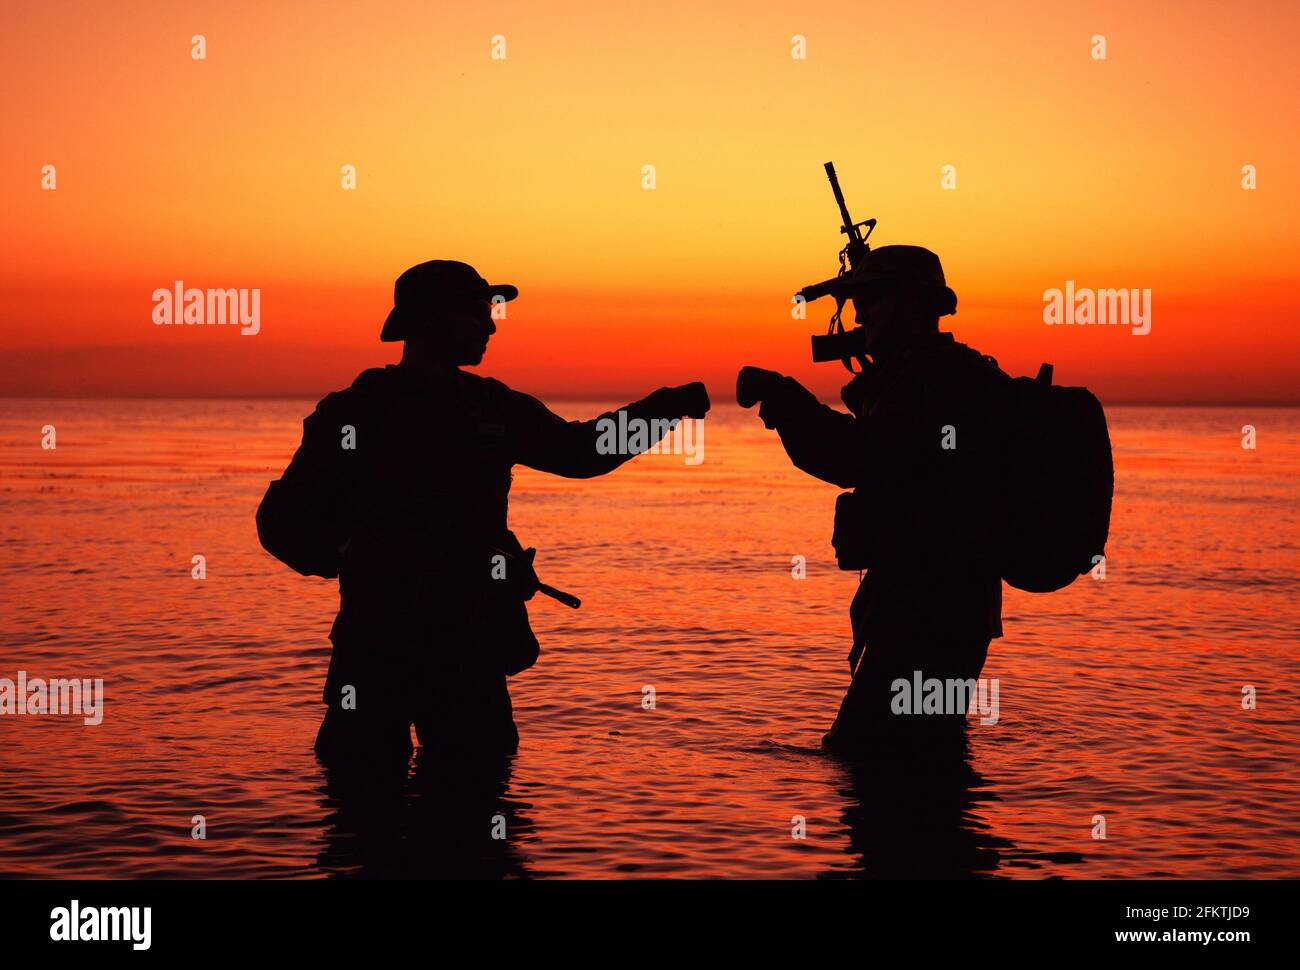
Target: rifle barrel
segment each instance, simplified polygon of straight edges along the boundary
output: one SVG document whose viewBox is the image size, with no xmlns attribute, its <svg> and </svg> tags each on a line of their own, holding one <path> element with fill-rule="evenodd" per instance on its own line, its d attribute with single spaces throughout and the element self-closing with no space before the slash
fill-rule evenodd
<svg viewBox="0 0 1300 970">
<path fill-rule="evenodd" d="M 857 238 L 857 233 L 850 215 L 832 162 L 826 162 L 824 166 L 826 173 L 832 187 L 835 199 L 841 214 L 844 230 L 853 241 Z"/>
<path fill-rule="evenodd" d="M 581 600 L 577 597 L 571 594 L 544 583 L 539 583 L 538 591 L 556 600 L 566 606 L 572 609 L 577 609 L 581 607 Z"/>
</svg>

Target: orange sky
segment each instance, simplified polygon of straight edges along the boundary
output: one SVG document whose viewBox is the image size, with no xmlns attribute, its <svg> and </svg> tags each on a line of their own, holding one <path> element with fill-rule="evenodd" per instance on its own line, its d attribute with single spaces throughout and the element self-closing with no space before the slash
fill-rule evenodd
<svg viewBox="0 0 1300 970">
<path fill-rule="evenodd" d="M 807 321 L 790 320 L 790 294 L 834 272 L 838 219 L 820 164 L 834 159 L 855 217 L 880 219 L 873 243 L 921 243 L 939 252 L 961 303 L 953 331 L 1018 373 L 1054 360 L 1059 382 L 1089 384 L 1108 401 L 1300 401 L 1295 259 L 1300 249 L 1295 4 L 788 3 L 480 3 L 461 11 L 426 3 L 6 3 L 0 43 L 4 119 L 0 394 L 322 394 L 397 353 L 376 340 L 397 272 L 425 258 L 465 258 L 489 277 L 521 287 L 482 369 L 526 390 L 550 394 L 636 393 L 701 376 L 721 398 L 743 362 L 783 369 L 833 395 L 843 371 L 808 362 L 807 335 L 822 328 L 829 307 L 813 304 Z M 179 279 L 198 287 L 260 287 L 262 332 L 244 337 L 234 328 L 154 327 L 150 293 Z M 1152 332 L 1044 325 L 1042 291 L 1070 279 L 1080 286 L 1152 289 Z M 357 166 L 358 190 L 340 189 L 341 165 Z M 206 35 L 208 60 L 190 58 L 190 36 Z M 57 166 L 57 190 L 41 190 L 41 166 Z M 956 166 L 957 190 L 940 189 L 941 165 Z M 1258 190 L 1240 188 L 1244 164 L 1258 167 Z M 807 60 L 790 57 L 791 35 L 807 36 Z M 1090 57 L 1092 35 L 1106 35 L 1107 60 Z M 489 57 L 492 35 L 506 36 L 506 60 Z M 657 189 L 640 188 L 644 164 L 657 166 Z"/>
</svg>

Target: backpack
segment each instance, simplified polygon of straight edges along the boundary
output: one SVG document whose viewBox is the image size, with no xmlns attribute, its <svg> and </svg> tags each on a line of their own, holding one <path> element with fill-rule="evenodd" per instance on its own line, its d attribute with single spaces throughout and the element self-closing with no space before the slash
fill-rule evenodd
<svg viewBox="0 0 1300 970">
<path fill-rule="evenodd" d="M 267 552 L 302 575 L 331 579 L 338 576 L 341 566 L 340 548 L 349 538 L 336 526 L 337 520 L 322 505 L 318 491 L 301 478 L 287 477 L 271 482 L 257 510 L 256 521 L 259 540 Z"/>
<path fill-rule="evenodd" d="M 1079 575 L 1092 570 L 1103 553 L 1109 530 L 1114 480 L 1111 444 L 1104 412 L 1098 399 L 1085 388 L 1053 385 L 1051 364 L 1044 363 L 1035 377 L 1006 378 L 1008 434 L 1005 444 L 1003 493 L 1005 497 L 1001 566 L 1002 578 L 1015 588 L 1031 592 L 1051 592 L 1069 586 Z"/>
<path fill-rule="evenodd" d="M 343 393 L 326 395 L 305 421 L 302 443 L 281 478 L 270 483 L 257 509 L 256 522 L 259 540 L 264 549 L 278 560 L 303 575 L 332 579 L 338 577 L 342 563 L 341 547 L 350 539 L 349 515 L 341 496 L 349 493 L 346 467 L 333 460 L 344 453 L 331 450 L 330 459 L 323 458 L 320 450 L 318 426 L 323 422 L 336 426 L 341 422 L 334 417 Z M 360 386 L 373 372 L 365 371 L 352 386 Z"/>
</svg>

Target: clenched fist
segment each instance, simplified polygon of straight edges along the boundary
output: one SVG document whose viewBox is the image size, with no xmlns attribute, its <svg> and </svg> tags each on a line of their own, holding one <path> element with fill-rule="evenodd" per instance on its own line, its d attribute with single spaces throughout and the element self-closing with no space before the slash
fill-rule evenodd
<svg viewBox="0 0 1300 970">
<path fill-rule="evenodd" d="M 780 373 L 751 366 L 744 366 L 737 375 L 736 394 L 737 403 L 742 407 L 750 408 L 759 403 L 767 396 L 782 378 Z"/>
<path fill-rule="evenodd" d="M 664 393 L 669 404 L 665 411 L 671 414 L 678 414 L 695 419 L 703 419 L 712 405 L 706 388 L 702 382 L 697 381 L 688 384 L 664 389 Z"/>
</svg>

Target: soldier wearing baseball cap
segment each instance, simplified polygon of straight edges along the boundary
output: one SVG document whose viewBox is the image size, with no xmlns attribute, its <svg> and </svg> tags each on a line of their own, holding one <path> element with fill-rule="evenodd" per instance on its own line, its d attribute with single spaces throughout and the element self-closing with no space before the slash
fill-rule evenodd
<svg viewBox="0 0 1300 970">
<path fill-rule="evenodd" d="M 918 718 L 899 717 L 891 705 L 899 678 L 910 684 L 916 670 L 926 678 L 975 683 L 992 639 L 1001 636 L 1001 584 L 997 550 L 1001 381 L 995 364 L 939 328 L 940 317 L 956 313 L 957 296 L 948 285 L 938 256 L 923 247 L 894 245 L 871 249 L 863 263 L 831 285 L 836 298 L 852 301 L 869 362 L 840 392 L 848 413 L 825 405 L 793 378 L 755 367 L 743 367 L 737 378 L 737 402 L 748 408 L 757 404 L 765 427 L 776 430 L 793 464 L 807 473 L 848 490 L 837 503 L 833 545 L 841 568 L 867 571 L 849 610 L 853 636 L 849 660 L 853 679 L 823 746 L 848 756 L 904 750 L 918 736 L 959 741 L 965 718 L 953 710 Z"/>
<path fill-rule="evenodd" d="M 535 550 L 525 549 L 507 525 L 508 498 L 515 464 L 575 479 L 607 474 L 633 456 L 598 446 L 601 418 L 618 421 L 616 411 L 588 421 L 566 421 L 530 395 L 464 369 L 479 364 L 496 329 L 493 306 L 519 296 L 515 285 L 489 283 L 467 263 L 433 259 L 401 274 L 379 339 L 404 342 L 401 363 L 364 371 L 348 389 L 326 396 L 305 421 L 301 445 L 280 480 L 272 483 L 258 512 L 259 534 L 266 549 L 303 574 L 339 578 L 340 608 L 331 632 L 333 651 L 323 697 L 327 709 L 315 746 L 328 765 L 348 769 L 405 771 L 413 723 L 423 751 L 476 763 L 511 755 L 519 744 L 506 678 L 532 666 L 539 652 L 525 604 L 541 588 L 532 563 Z M 647 448 L 680 417 L 703 418 L 710 406 L 706 389 L 699 383 L 657 390 L 622 409 L 628 421 L 643 420 L 648 430 Z"/>
</svg>

